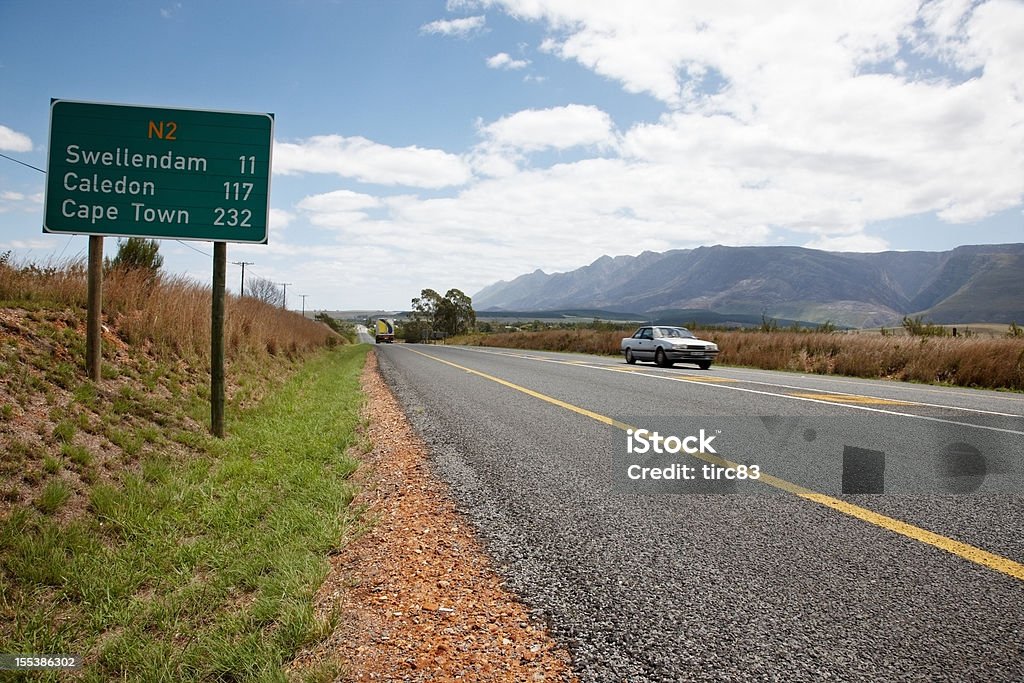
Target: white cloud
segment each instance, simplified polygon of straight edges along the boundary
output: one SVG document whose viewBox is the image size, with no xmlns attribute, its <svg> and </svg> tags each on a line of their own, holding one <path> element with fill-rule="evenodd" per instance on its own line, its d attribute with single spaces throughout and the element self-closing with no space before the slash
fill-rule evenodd
<svg viewBox="0 0 1024 683">
<path fill-rule="evenodd" d="M 0 213 L 6 213 L 14 211 L 26 213 L 38 213 L 43 200 L 43 193 L 36 193 L 28 194 L 13 190 L 0 191 Z"/>
<path fill-rule="evenodd" d="M 0 242 L 0 252 L 4 251 L 8 249 L 29 251 L 36 250 L 45 250 L 52 249 L 54 245 L 54 237 L 48 238 L 28 240 L 13 240 L 4 242 Z"/>
<path fill-rule="evenodd" d="M 530 64 L 529 60 L 517 59 L 513 59 L 508 53 L 500 52 L 487 59 L 486 63 L 488 67 L 494 69 L 515 70 L 522 69 Z"/>
<path fill-rule="evenodd" d="M 886 251 L 889 247 L 888 242 L 883 239 L 858 233 L 858 234 L 818 238 L 802 245 L 807 248 L 829 251 L 852 252 L 875 252 Z"/>
<path fill-rule="evenodd" d="M 538 110 L 534 109 L 522 110 L 481 127 L 480 131 L 490 144 L 502 147 L 510 147 L 525 151 L 536 151 L 549 148 L 561 150 L 579 146 L 608 146 L 616 142 L 611 117 L 605 112 L 593 106 L 587 105 L 572 104 L 564 106 Z"/>
<path fill-rule="evenodd" d="M 295 218 L 294 214 L 284 210 L 271 207 L 269 217 L 269 225 L 271 229 L 280 230 L 288 227 Z"/>
<path fill-rule="evenodd" d="M 588 105 L 569 104 L 565 106 L 539 110 L 528 109 L 511 114 L 489 124 L 477 123 L 482 142 L 475 147 L 469 157 L 475 171 L 483 176 L 505 177 L 516 173 L 528 153 L 550 150 L 561 151 L 576 147 L 606 149 L 613 148 L 617 141 L 611 116 L 599 109 Z"/>
<path fill-rule="evenodd" d="M 480 32 L 484 29 L 486 21 L 484 15 L 479 15 L 464 18 L 448 20 L 439 20 L 423 25 L 420 29 L 421 33 L 430 34 L 436 34 L 448 36 L 467 37 L 473 34 Z"/>
<path fill-rule="evenodd" d="M 33 145 L 29 136 L 18 132 L 4 125 L 0 125 L 0 150 L 16 152 L 29 152 L 33 150 Z"/>
<path fill-rule="evenodd" d="M 162 18 L 167 19 L 171 18 L 181 10 L 183 6 L 182 3 L 173 3 L 170 7 L 162 8 L 160 10 L 160 14 Z"/>
<path fill-rule="evenodd" d="M 396 148 L 374 142 L 362 137 L 346 137 L 338 135 L 313 136 L 297 142 L 275 142 L 273 172 L 286 175 L 304 173 L 327 173 L 356 179 L 362 182 L 389 185 L 403 185 L 428 188 L 439 188 L 464 184 L 471 179 L 469 166 L 458 156 L 435 149 L 427 149 L 415 146 Z"/>
<path fill-rule="evenodd" d="M 627 92 L 646 93 L 662 101 L 668 110 L 659 122 L 637 125 L 623 135 L 622 154 L 635 162 L 695 166 L 722 185 L 721 206 L 729 206 L 731 190 L 743 195 L 761 184 L 765 224 L 807 223 L 802 214 L 818 215 L 827 206 L 836 225 L 849 225 L 931 211 L 950 222 L 970 222 L 1020 204 L 1024 190 L 1024 69 L 1024 51 L 1019 37 L 1024 30 L 1024 3 L 1001 0 L 979 3 L 962 0 L 943 0 L 918 6 L 916 0 L 882 0 L 836 6 L 830 3 L 761 3 L 742 6 L 685 4 L 669 0 L 645 3 L 642 11 L 618 2 L 562 2 L 558 0 L 494 0 L 512 16 L 543 22 L 551 32 L 540 48 L 619 82 Z M 909 51 L 944 60 L 945 64 L 910 67 L 900 55 Z M 784 196 L 795 206 L 779 204 Z"/>
<path fill-rule="evenodd" d="M 383 203 L 379 198 L 369 195 L 346 190 L 338 190 L 329 193 L 307 196 L 298 203 L 297 207 L 304 210 L 318 212 L 341 211 L 352 211 L 378 207 Z"/>
<path fill-rule="evenodd" d="M 481 4 L 478 0 L 447 0 L 446 5 L 446 10 L 450 12 L 461 11 L 475 11 L 480 8 Z"/>
</svg>

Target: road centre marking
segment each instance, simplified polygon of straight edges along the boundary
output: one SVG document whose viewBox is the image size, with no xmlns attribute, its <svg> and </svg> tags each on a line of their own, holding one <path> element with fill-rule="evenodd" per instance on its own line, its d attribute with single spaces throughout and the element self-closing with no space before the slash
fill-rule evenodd
<svg viewBox="0 0 1024 683">
<path fill-rule="evenodd" d="M 705 385 L 723 389 L 793 400 L 817 403 L 825 405 L 839 406 L 857 410 L 887 414 L 907 418 L 941 423 L 964 427 L 1024 436 L 1023 431 L 970 423 L 873 407 L 850 402 L 840 402 L 783 393 L 759 390 L 735 386 L 730 386 L 726 383 L 709 382 Z M 653 373 L 616 364 L 612 365 L 588 364 L 584 362 L 570 362 L 549 357 L 524 356 L 520 354 L 501 352 L 478 351 L 463 348 L 480 353 L 513 357 L 605 371 L 633 374 L 659 380 L 684 382 L 694 384 L 701 384 L 699 375 L 683 375 L 672 373 Z M 1010 414 L 944 405 L 907 401 L 903 404 L 938 408 L 1006 417 L 1020 418 L 1020 415 Z M 743 383 L 758 384 L 782 388 L 805 389 L 800 387 L 745 380 L 736 380 Z M 857 394 L 848 394 L 840 392 L 832 392 L 829 396 L 861 396 Z"/>
<path fill-rule="evenodd" d="M 823 494 L 771 475 L 762 474 L 758 481 L 846 515 L 956 555 L 961 558 L 1020 580 L 1024 582 L 1024 565 L 1009 559 L 973 546 L 827 495 Z M 487 380 L 624 431 L 636 428 L 625 423 L 494 376 L 405 346 L 401 347 L 414 353 Z M 735 463 L 711 454 L 695 453 L 695 457 L 707 462 L 725 467 L 736 467 Z"/>
<path fill-rule="evenodd" d="M 892 399 L 884 399 L 897 401 L 909 405 L 939 408 L 963 412 L 969 412 L 1003 417 L 1020 418 L 1024 416 L 1018 413 L 1009 413 L 944 404 L 931 403 L 914 400 Z M 812 392 L 816 390 L 807 387 L 748 379 L 737 378 L 730 381 L 807 392 Z M 834 376 L 824 375 L 809 375 L 808 379 L 850 384 L 858 384 L 847 380 L 843 380 Z M 507 355 L 557 363 L 564 362 L 556 358 L 519 355 L 494 351 L 495 355 Z M 861 394 L 829 390 L 823 390 L 831 395 L 848 396 L 866 396 Z M 698 381 L 702 375 L 674 375 L 693 381 Z M 925 387 L 915 386 L 914 391 L 936 391 Z M 748 368 L 742 368 L 741 371 L 764 374 L 765 371 L 754 371 Z M 622 369 L 620 364 L 610 364 L 604 367 Z M 1009 397 L 997 396 L 986 396 L 986 398 L 1006 399 Z M 586 362 L 577 360 L 572 363 L 578 365 L 582 365 Z M 646 368 L 635 368 L 634 371 L 641 372 Z M 466 349 L 484 353 L 489 353 L 475 349 Z M 965 396 L 961 392 L 957 396 Z M 1020 401 L 1024 399 L 1015 399 Z"/>
<path fill-rule="evenodd" d="M 834 402 L 842 404 L 857 404 L 861 405 L 865 404 L 880 405 L 912 405 L 914 404 L 903 401 L 866 396 L 861 396 L 845 394 L 817 393 L 790 393 L 789 396 L 818 399 L 829 402 Z"/>
</svg>

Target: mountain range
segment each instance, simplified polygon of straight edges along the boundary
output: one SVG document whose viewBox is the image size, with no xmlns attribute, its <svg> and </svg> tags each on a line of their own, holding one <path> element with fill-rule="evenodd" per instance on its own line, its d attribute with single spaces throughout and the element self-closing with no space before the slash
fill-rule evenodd
<svg viewBox="0 0 1024 683">
<path fill-rule="evenodd" d="M 798 247 L 729 247 L 720 245 L 631 256 L 605 256 L 572 272 L 548 274 L 540 270 L 486 287 L 472 297 L 475 309 L 483 311 L 519 310 L 596 309 L 650 313 L 675 309 L 701 309 L 725 314 L 756 315 L 860 327 L 898 324 L 905 315 L 918 316 L 935 323 L 997 323 L 1024 322 L 1024 244 L 962 246 L 946 252 L 896 251 L 873 253 L 832 252 Z"/>
</svg>

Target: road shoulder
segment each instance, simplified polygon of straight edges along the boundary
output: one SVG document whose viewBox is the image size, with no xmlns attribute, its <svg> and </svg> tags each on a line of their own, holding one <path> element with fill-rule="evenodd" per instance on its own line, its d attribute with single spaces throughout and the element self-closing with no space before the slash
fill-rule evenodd
<svg viewBox="0 0 1024 683">
<path fill-rule="evenodd" d="M 364 532 L 331 558 L 331 569 L 315 599 L 318 616 L 337 615 L 335 631 L 295 661 L 296 671 L 331 658 L 345 663 L 341 681 L 391 680 L 430 681 L 465 679 L 485 681 L 573 681 L 567 652 L 555 643 L 544 627 L 531 619 L 527 608 L 504 587 L 467 521 L 458 513 L 443 484 L 431 475 L 426 449 L 379 374 L 375 354 L 370 353 L 361 380 L 368 399 L 364 411 L 371 448 L 356 476 L 363 490 L 352 504 L 363 507 L 363 519 L 370 521 Z"/>
</svg>

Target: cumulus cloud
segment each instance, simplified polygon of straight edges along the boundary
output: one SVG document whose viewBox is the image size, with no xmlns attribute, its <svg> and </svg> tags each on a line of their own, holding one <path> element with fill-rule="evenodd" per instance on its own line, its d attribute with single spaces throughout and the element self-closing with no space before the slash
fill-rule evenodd
<svg viewBox="0 0 1024 683">
<path fill-rule="evenodd" d="M 379 198 L 371 195 L 359 193 L 347 190 L 338 190 L 332 192 L 304 197 L 297 205 L 298 208 L 309 211 L 319 212 L 363 210 L 380 206 L 382 202 Z"/>
<path fill-rule="evenodd" d="M 479 132 L 492 144 L 504 147 L 510 147 L 525 151 L 536 151 L 548 148 L 560 150 L 578 146 L 609 146 L 615 141 L 612 119 L 607 113 L 593 106 L 587 105 L 572 104 L 540 110 L 533 109 L 522 110 L 481 127 Z"/>
<path fill-rule="evenodd" d="M 522 69 L 530 64 L 529 60 L 519 59 L 512 58 L 508 53 L 500 52 L 487 59 L 486 63 L 488 67 L 493 69 L 516 70 Z"/>
<path fill-rule="evenodd" d="M 760 184 L 758 195 L 773 201 L 784 191 L 797 206 L 829 205 L 836 224 L 850 225 L 924 212 L 936 212 L 946 222 L 969 222 L 1020 204 L 1024 174 L 1024 130 L 1018 123 L 1024 115 L 1024 51 L 1018 38 L 1024 27 L 1024 3 L 1004 1 L 937 0 L 920 5 L 916 0 L 890 0 L 852 4 L 778 3 L 732 7 L 651 1 L 640 12 L 623 3 L 578 3 L 537 0 L 494 0 L 510 15 L 544 23 L 550 32 L 541 49 L 619 82 L 627 92 L 645 93 L 663 102 L 667 112 L 658 122 L 634 126 L 623 135 L 622 154 L 637 163 L 698 166 L 724 182 L 723 207 L 729 204 L 727 175 L 738 192 Z M 798 208 L 782 207 L 763 221 L 784 225 L 786 220 L 804 221 Z"/>
<path fill-rule="evenodd" d="M 327 173 L 355 179 L 362 182 L 386 185 L 403 185 L 426 188 L 439 188 L 464 184 L 472 177 L 469 167 L 459 156 L 435 149 L 427 149 L 416 146 L 397 148 L 377 143 L 362 137 L 346 137 L 338 135 L 324 135 L 293 142 L 275 141 L 273 166 L 275 173 L 286 175 L 305 173 Z"/>
<path fill-rule="evenodd" d="M 437 20 L 421 26 L 420 31 L 425 34 L 434 34 L 459 37 L 466 37 L 483 31 L 486 21 L 483 15 L 448 20 Z"/>
<path fill-rule="evenodd" d="M 576 147 L 605 149 L 613 147 L 617 140 L 612 119 L 606 112 L 589 105 L 570 104 L 565 106 L 539 110 L 531 109 L 516 112 L 488 124 L 478 121 L 478 132 L 483 139 L 468 156 L 473 167 L 482 176 L 503 177 L 517 172 L 529 153 L 547 150 L 561 151 Z"/>
<path fill-rule="evenodd" d="M 22 133 L 16 131 L 4 125 L 0 125 L 0 150 L 16 152 L 30 152 L 34 148 L 30 137 Z"/>
</svg>

